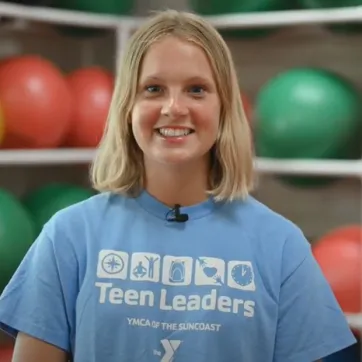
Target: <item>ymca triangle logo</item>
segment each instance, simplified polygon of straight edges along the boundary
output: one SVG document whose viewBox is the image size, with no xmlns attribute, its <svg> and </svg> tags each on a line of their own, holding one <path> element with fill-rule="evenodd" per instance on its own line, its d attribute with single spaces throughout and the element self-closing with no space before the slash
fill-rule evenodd
<svg viewBox="0 0 362 362">
<path fill-rule="evenodd" d="M 170 340 L 164 339 L 160 341 L 165 351 L 165 353 L 163 357 L 160 362 L 171 362 L 174 360 L 174 356 L 176 351 L 179 347 L 181 343 L 181 341 L 179 340 Z"/>
</svg>

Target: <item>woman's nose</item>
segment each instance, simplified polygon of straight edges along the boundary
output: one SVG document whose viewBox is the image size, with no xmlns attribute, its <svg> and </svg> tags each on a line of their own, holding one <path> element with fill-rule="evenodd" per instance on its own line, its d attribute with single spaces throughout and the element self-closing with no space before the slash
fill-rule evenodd
<svg viewBox="0 0 362 362">
<path fill-rule="evenodd" d="M 182 96 L 176 95 L 171 95 L 167 98 L 166 98 L 162 107 L 162 115 L 169 117 L 175 118 L 184 116 L 188 114 L 188 108 L 186 103 L 185 100 L 183 100 Z"/>
</svg>

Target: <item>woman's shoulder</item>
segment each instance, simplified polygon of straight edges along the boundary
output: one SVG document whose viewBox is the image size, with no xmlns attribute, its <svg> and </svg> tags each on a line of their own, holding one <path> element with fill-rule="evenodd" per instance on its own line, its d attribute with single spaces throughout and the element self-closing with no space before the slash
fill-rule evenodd
<svg viewBox="0 0 362 362">
<path fill-rule="evenodd" d="M 124 196 L 110 193 L 99 193 L 85 200 L 67 207 L 54 214 L 48 222 L 44 225 L 43 232 L 55 241 L 59 239 L 66 240 L 84 240 L 86 235 L 96 235 L 102 230 L 109 228 L 115 219 L 122 220 L 122 214 L 129 212 L 132 208 L 132 199 Z"/>
<path fill-rule="evenodd" d="M 271 208 L 265 204 L 250 196 L 246 200 L 233 202 L 229 209 L 232 216 L 235 220 L 233 225 L 237 225 L 239 234 L 244 236 L 243 240 L 247 240 L 250 248 L 257 251 L 256 255 L 260 257 L 264 257 L 268 260 L 272 260 L 271 256 L 283 263 L 290 258 L 294 260 L 300 260 L 310 254 L 311 250 L 311 245 L 301 228 L 291 220 Z"/>
<path fill-rule="evenodd" d="M 291 236 L 300 235 L 302 232 L 299 226 L 285 216 L 266 205 L 252 196 L 248 196 L 245 200 L 240 200 L 233 202 L 231 208 L 232 212 L 246 231 L 260 235 L 267 235 L 285 239 Z"/>
<path fill-rule="evenodd" d="M 126 204 L 130 200 L 126 197 L 121 195 L 105 192 L 107 193 L 102 193 L 96 194 L 87 199 L 64 208 L 56 213 L 50 220 L 50 222 L 64 225 L 65 224 L 78 224 L 83 221 L 94 222 L 98 219 L 102 219 L 113 211 L 122 212 L 122 210 L 127 210 Z"/>
</svg>

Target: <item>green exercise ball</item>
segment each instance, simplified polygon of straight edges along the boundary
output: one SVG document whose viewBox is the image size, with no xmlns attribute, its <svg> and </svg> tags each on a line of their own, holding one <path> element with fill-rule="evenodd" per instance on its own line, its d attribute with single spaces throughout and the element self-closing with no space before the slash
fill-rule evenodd
<svg viewBox="0 0 362 362">
<path fill-rule="evenodd" d="M 236 13 L 243 13 L 262 12 L 284 10 L 291 8 L 290 1 L 286 0 L 223 0 L 189 0 L 191 9 L 200 14 L 211 16 Z M 225 29 L 219 31 L 222 36 L 226 38 L 256 38 L 268 35 L 276 29 L 274 28 L 267 28 L 261 29 L 257 28 L 253 29 Z"/>
<path fill-rule="evenodd" d="M 106 15 L 131 15 L 133 11 L 135 3 L 135 0 L 52 0 L 53 7 L 68 10 L 78 11 Z M 66 26 L 56 26 L 62 34 L 75 37 L 89 37 L 102 36 L 106 31 L 94 28 Z"/>
<path fill-rule="evenodd" d="M 49 199 L 60 194 L 65 190 L 70 189 L 71 185 L 64 183 L 51 183 L 44 186 L 35 189 L 28 193 L 22 198 L 22 202 L 25 207 L 30 211 L 36 210 L 41 207 L 43 207 L 44 203 L 47 203 Z"/>
<path fill-rule="evenodd" d="M 64 9 L 95 13 L 100 14 L 121 15 L 130 14 L 133 9 L 136 0 L 53 0 L 53 4 L 58 7 Z"/>
<path fill-rule="evenodd" d="M 305 8 L 313 9 L 324 8 L 333 8 L 350 7 L 362 5 L 362 0 L 299 0 L 300 4 Z"/>
<path fill-rule="evenodd" d="M 35 231 L 34 224 L 29 214 L 17 199 L 7 191 L 0 189 L 0 294 L 7 284 L 35 239 Z"/>
<path fill-rule="evenodd" d="M 289 0 L 242 0 L 244 1 L 236 0 L 226 0 L 222 1 L 218 0 L 190 0 L 190 4 L 191 8 L 201 14 L 206 15 L 215 15 L 237 13 L 247 13 L 254 12 L 273 11 L 287 9 L 289 6 Z"/>
<path fill-rule="evenodd" d="M 53 184 L 49 184 L 34 190 L 25 195 L 22 200 L 23 204 L 29 212 L 32 217 L 33 217 L 37 234 L 39 234 L 46 222 L 57 212 L 67 207 L 87 199 L 95 194 L 93 190 L 72 185 L 59 183 L 55 183 Z"/>
<path fill-rule="evenodd" d="M 361 100 L 358 93 L 351 84 L 339 76 L 326 70 L 307 68 L 291 69 L 278 75 L 264 85 L 258 95 L 255 104 L 255 143 L 258 156 L 268 158 L 291 159 L 349 159 L 358 158 L 360 153 L 361 115 Z M 322 185 L 332 179 L 324 178 L 284 177 L 283 179 L 296 185 L 301 186 Z"/>
<path fill-rule="evenodd" d="M 347 7 L 362 6 L 362 0 L 300 0 L 301 6 L 306 9 L 315 9 L 336 8 Z M 326 25 L 324 26 L 332 32 L 349 35 L 362 33 L 362 25 L 357 22 L 355 23 L 350 23 L 338 24 Z"/>
<path fill-rule="evenodd" d="M 353 23 L 344 23 L 346 24 L 331 25 L 327 27 L 330 31 L 337 34 L 346 35 L 356 35 L 362 33 L 362 26 L 361 24 Z"/>
</svg>

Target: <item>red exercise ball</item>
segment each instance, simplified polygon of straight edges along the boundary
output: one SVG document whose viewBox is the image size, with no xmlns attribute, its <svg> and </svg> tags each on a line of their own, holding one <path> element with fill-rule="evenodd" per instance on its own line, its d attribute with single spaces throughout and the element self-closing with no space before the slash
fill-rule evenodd
<svg viewBox="0 0 362 362">
<path fill-rule="evenodd" d="M 113 91 L 114 81 L 113 75 L 109 72 L 99 67 L 89 67 L 76 70 L 67 76 L 67 80 L 70 87 L 73 99 L 73 107 L 70 130 L 66 139 L 66 145 L 72 147 L 96 147 L 101 139 L 105 126 L 108 115 L 110 105 Z"/>
<path fill-rule="evenodd" d="M 0 362 L 10 362 L 12 361 L 13 353 L 13 347 L 0 347 Z"/>
<path fill-rule="evenodd" d="M 324 275 L 328 281 L 342 309 L 346 313 L 357 313 L 361 311 L 361 291 L 362 275 L 361 271 L 362 261 L 362 227 L 358 225 L 351 225 L 334 230 L 322 237 L 313 247 L 313 253 Z"/>
<path fill-rule="evenodd" d="M 60 70 L 49 61 L 38 56 L 29 55 L 8 58 L 0 63 L 0 101 L 4 117 L 6 132 L 2 148 L 51 148 L 60 146 L 69 128 L 71 109 L 71 97 L 68 86 Z"/>
<path fill-rule="evenodd" d="M 247 94 L 243 93 L 241 95 L 242 102 L 244 109 L 245 114 L 249 123 L 250 124 L 251 124 L 252 112 L 252 106 L 250 100 L 246 95 Z"/>
</svg>

